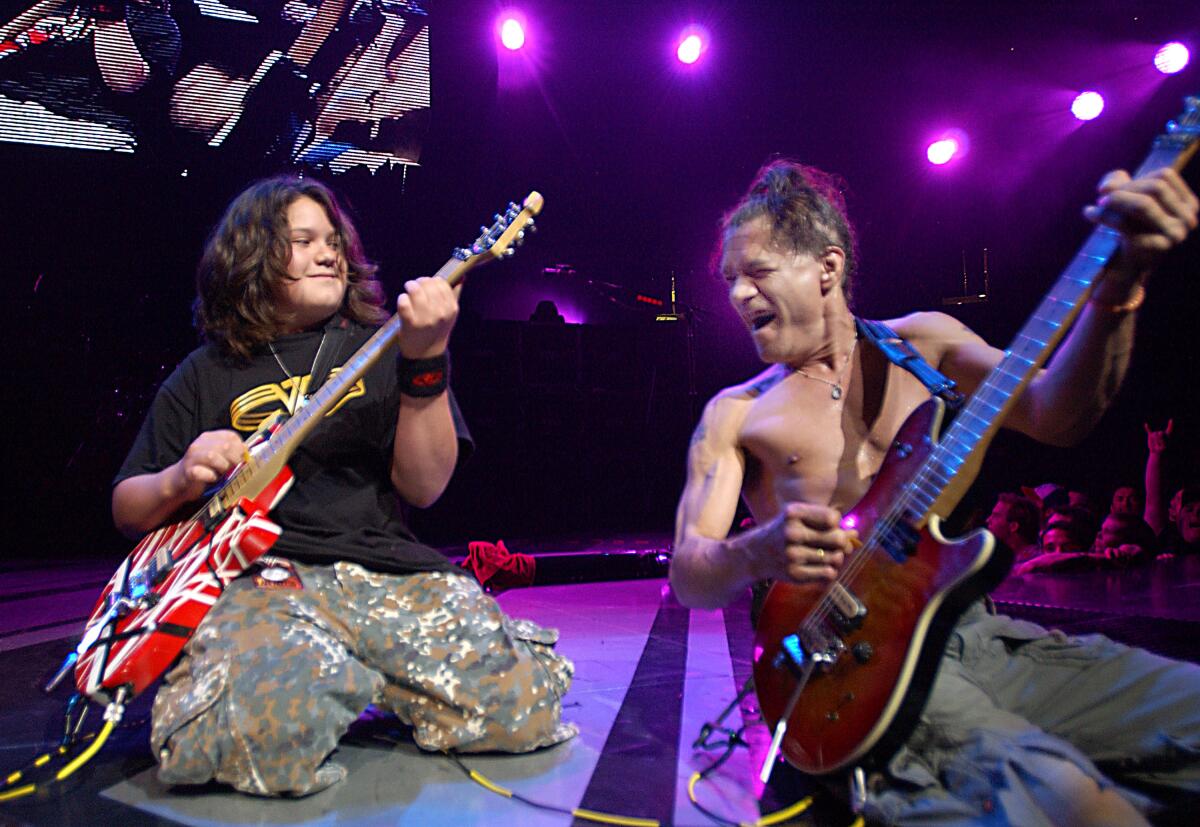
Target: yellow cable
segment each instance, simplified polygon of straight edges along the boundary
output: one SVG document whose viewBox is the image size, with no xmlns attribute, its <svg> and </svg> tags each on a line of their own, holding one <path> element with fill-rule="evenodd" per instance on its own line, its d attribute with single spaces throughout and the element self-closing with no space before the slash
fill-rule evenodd
<svg viewBox="0 0 1200 827">
<path fill-rule="evenodd" d="M 512 798 L 513 792 L 498 786 L 482 775 L 474 770 L 470 770 L 469 774 L 472 779 L 488 790 L 508 798 Z"/>
<path fill-rule="evenodd" d="M 114 720 L 108 720 L 91 745 L 82 753 L 56 774 L 55 779 L 61 781 L 68 777 L 91 758 L 104 744 L 115 725 Z"/>
<path fill-rule="evenodd" d="M 46 764 L 54 757 L 54 753 L 46 753 L 33 760 L 27 769 L 33 769 L 42 767 Z M 13 772 L 5 778 L 3 783 L 5 787 L 12 785 L 24 777 L 26 769 L 22 769 Z M 59 755 L 63 754 L 67 751 L 66 747 L 60 745 L 56 750 Z"/>
<path fill-rule="evenodd" d="M 753 823 L 754 827 L 766 827 L 770 825 L 778 824 L 804 812 L 810 807 L 813 802 L 812 796 L 807 796 L 794 804 L 782 810 L 780 810 L 762 817 Z"/>
<path fill-rule="evenodd" d="M 15 799 L 31 793 L 36 789 L 36 785 L 31 783 L 24 786 L 0 793 L 0 802 Z"/>
<path fill-rule="evenodd" d="M 860 814 L 852 824 L 851 827 L 864 827 L 865 823 L 864 819 Z"/>
<path fill-rule="evenodd" d="M 753 822 L 741 822 L 739 827 L 766 827 L 780 823 L 804 812 L 812 805 L 813 799 L 810 795 L 788 807 L 761 817 Z M 699 771 L 693 773 L 689 780 L 687 788 L 689 799 L 693 804 L 700 806 L 695 793 L 695 785 L 703 778 Z M 851 827 L 862 827 L 861 820 Z"/>
<path fill-rule="evenodd" d="M 569 811 L 571 815 L 586 820 L 609 824 L 621 825 L 625 827 L 660 827 L 660 822 L 653 819 L 611 815 L 580 808 Z M 515 794 L 493 782 L 485 776 L 475 770 L 468 768 L 459 761 L 459 766 L 466 771 L 471 779 L 488 790 L 507 798 L 514 799 Z M 564 813 L 568 812 L 565 808 L 561 809 L 554 808 L 557 812 Z"/>
<path fill-rule="evenodd" d="M 608 824 L 623 825 L 630 827 L 659 827 L 660 822 L 655 819 L 610 815 L 582 808 L 578 808 L 571 811 L 572 815 L 584 819 Z"/>
</svg>

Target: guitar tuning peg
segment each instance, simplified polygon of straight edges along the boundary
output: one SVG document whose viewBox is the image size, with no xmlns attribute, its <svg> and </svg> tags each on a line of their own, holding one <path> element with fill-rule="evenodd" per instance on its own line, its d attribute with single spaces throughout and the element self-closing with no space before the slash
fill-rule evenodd
<svg viewBox="0 0 1200 827">
<path fill-rule="evenodd" d="M 501 217 L 498 213 L 493 215 L 493 223 L 497 223 L 501 221 Z"/>
<path fill-rule="evenodd" d="M 504 253 L 505 257 L 512 257 L 515 253 L 515 249 L 511 248 L 506 249 Z"/>
<path fill-rule="evenodd" d="M 522 230 L 518 232 L 516 237 L 518 241 L 520 241 L 524 239 L 525 235 L 525 230 Z"/>
<path fill-rule="evenodd" d="M 489 228 L 485 226 L 481 226 L 480 231 L 483 236 L 488 236 L 490 232 Z"/>
<path fill-rule="evenodd" d="M 531 219 L 527 222 L 526 229 L 531 232 L 536 232 L 536 225 L 534 219 Z"/>
</svg>

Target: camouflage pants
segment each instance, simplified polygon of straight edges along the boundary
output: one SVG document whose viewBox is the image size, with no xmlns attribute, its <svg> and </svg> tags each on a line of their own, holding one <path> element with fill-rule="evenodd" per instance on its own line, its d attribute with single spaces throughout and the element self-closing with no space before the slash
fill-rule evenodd
<svg viewBox="0 0 1200 827">
<path fill-rule="evenodd" d="M 344 778 L 346 770 L 327 759 L 348 727 L 373 702 L 414 727 L 416 744 L 427 750 L 523 752 L 561 742 L 578 733 L 574 726 L 560 722 L 561 698 L 571 683 L 573 664 L 551 650 L 558 632 L 507 617 L 473 579 L 454 573 L 423 573 L 401 576 L 376 574 L 348 562 L 318 567 L 295 564 L 294 589 L 247 575 L 232 584 L 205 618 L 157 694 L 153 709 L 152 745 L 160 760 L 159 779 L 172 784 L 197 784 L 215 780 L 256 795 L 308 795 Z"/>
</svg>

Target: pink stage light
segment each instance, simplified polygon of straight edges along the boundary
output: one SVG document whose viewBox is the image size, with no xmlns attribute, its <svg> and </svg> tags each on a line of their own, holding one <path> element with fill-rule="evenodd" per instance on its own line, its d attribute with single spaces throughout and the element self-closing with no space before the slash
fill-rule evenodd
<svg viewBox="0 0 1200 827">
<path fill-rule="evenodd" d="M 1155 55 L 1154 60 L 1155 68 L 1163 74 L 1174 74 L 1183 70 L 1188 64 L 1190 57 L 1189 49 L 1182 43 L 1178 42 L 1171 42 L 1162 46 Z"/>
<path fill-rule="evenodd" d="M 675 54 L 680 63 L 690 67 L 699 62 L 709 48 L 710 40 L 709 31 L 703 26 L 694 24 L 688 26 L 681 31 L 675 46 Z"/>
<path fill-rule="evenodd" d="M 954 138 L 950 137 L 946 137 L 933 142 L 928 146 L 926 154 L 929 162 L 935 165 L 945 165 L 955 158 L 959 154 L 960 148 L 960 143 Z"/>
<path fill-rule="evenodd" d="M 1074 100 L 1071 106 L 1071 112 L 1078 120 L 1089 121 L 1098 117 L 1103 111 L 1105 104 L 1103 97 L 1099 93 L 1092 91 L 1086 91 L 1079 94 Z"/>
<path fill-rule="evenodd" d="M 699 58 L 703 49 L 703 42 L 699 35 L 693 34 L 689 34 L 680 41 L 677 50 L 677 57 L 682 63 L 689 64 L 694 64 Z"/>
<path fill-rule="evenodd" d="M 523 47 L 526 41 L 524 23 L 519 17 L 510 13 L 503 16 L 499 25 L 499 33 L 501 42 L 508 50 L 515 51 Z"/>
</svg>

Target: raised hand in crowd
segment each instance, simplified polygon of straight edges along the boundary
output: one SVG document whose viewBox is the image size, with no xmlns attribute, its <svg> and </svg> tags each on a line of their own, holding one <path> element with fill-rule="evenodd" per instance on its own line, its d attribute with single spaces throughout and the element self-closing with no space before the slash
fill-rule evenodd
<svg viewBox="0 0 1200 827">
<path fill-rule="evenodd" d="M 1144 424 L 1147 440 L 1148 453 L 1144 481 L 1146 493 L 1143 516 L 1156 535 L 1162 535 L 1169 522 L 1168 516 L 1164 465 L 1169 445 L 1174 429 L 1172 417 L 1163 430 L 1153 430 L 1148 422 Z"/>
</svg>

